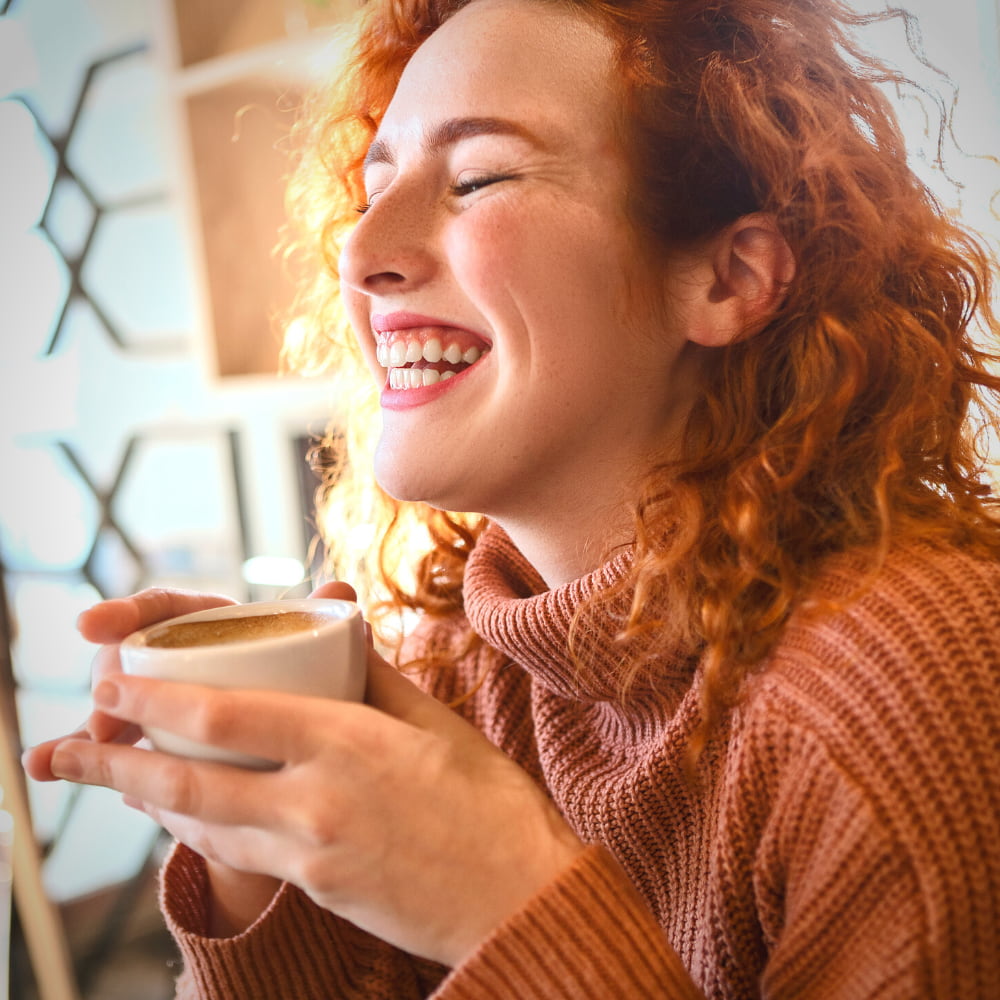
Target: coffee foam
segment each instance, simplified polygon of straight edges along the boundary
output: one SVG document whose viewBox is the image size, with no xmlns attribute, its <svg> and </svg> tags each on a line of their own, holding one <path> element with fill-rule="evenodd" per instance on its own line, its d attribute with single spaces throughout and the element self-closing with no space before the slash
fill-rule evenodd
<svg viewBox="0 0 1000 1000">
<path fill-rule="evenodd" d="M 145 642 L 147 646 L 162 648 L 181 648 L 191 646 L 216 645 L 276 637 L 319 627 L 331 620 L 328 616 L 316 613 L 289 611 L 259 615 L 249 615 L 169 624 L 148 633 Z"/>
</svg>

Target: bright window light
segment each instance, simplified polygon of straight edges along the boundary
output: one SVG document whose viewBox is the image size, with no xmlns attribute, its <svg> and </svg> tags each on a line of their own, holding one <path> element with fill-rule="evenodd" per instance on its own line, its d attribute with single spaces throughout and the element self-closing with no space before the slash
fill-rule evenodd
<svg viewBox="0 0 1000 1000">
<path fill-rule="evenodd" d="M 301 583 L 305 577 L 305 568 L 299 560 L 292 557 L 268 556 L 256 556 L 245 561 L 242 568 L 242 574 L 245 581 L 253 585 L 281 587 L 290 587 Z"/>
</svg>

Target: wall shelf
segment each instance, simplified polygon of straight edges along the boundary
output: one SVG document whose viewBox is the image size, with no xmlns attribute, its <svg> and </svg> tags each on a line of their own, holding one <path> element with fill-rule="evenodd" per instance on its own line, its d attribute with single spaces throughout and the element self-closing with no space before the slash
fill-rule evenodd
<svg viewBox="0 0 1000 1000">
<path fill-rule="evenodd" d="M 163 48 L 181 158 L 181 196 L 186 205 L 195 275 L 200 294 L 205 361 L 213 377 L 270 376 L 278 372 L 281 336 L 280 319 L 295 290 L 275 250 L 285 218 L 284 191 L 290 162 L 289 132 L 301 97 L 319 72 L 336 30 L 357 10 L 357 0 L 212 0 L 163 0 Z"/>
</svg>

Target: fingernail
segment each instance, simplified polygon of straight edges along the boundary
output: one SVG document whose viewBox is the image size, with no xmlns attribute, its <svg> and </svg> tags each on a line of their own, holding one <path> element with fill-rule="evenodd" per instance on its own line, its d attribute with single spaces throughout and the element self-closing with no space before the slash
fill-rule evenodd
<svg viewBox="0 0 1000 1000">
<path fill-rule="evenodd" d="M 58 777 L 73 780 L 79 779 L 83 773 L 82 763 L 76 754 L 66 749 L 58 748 L 54 751 L 51 761 L 51 771 Z"/>
<path fill-rule="evenodd" d="M 104 709 L 112 709 L 118 705 L 120 694 L 117 684 L 109 680 L 103 680 L 95 689 L 93 693 L 95 704 Z"/>
</svg>

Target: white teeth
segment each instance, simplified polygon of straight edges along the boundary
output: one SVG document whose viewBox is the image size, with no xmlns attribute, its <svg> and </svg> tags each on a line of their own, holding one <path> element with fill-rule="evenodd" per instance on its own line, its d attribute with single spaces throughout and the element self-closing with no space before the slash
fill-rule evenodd
<svg viewBox="0 0 1000 1000">
<path fill-rule="evenodd" d="M 431 363 L 436 363 L 440 361 L 443 355 L 443 350 L 441 340 L 436 337 L 432 337 L 423 345 L 423 359 Z"/>
<path fill-rule="evenodd" d="M 407 341 L 398 340 L 390 344 L 380 341 L 376 346 L 376 359 L 382 367 L 401 367 L 406 364 L 413 364 L 422 360 L 433 363 L 445 360 L 452 364 L 457 364 L 463 361 L 468 364 L 472 364 L 481 357 L 481 351 L 475 347 L 471 347 L 464 351 L 454 342 L 444 349 L 440 338 L 433 337 L 423 344 L 419 340 Z"/>
<path fill-rule="evenodd" d="M 391 389 L 421 388 L 450 378 L 458 373 L 448 370 L 441 372 L 433 368 L 416 369 L 404 367 L 422 361 L 435 364 L 443 360 L 453 365 L 464 363 L 470 365 L 479 360 L 483 353 L 478 347 L 470 347 L 463 351 L 457 343 L 449 343 L 445 348 L 440 338 L 435 336 L 422 343 L 419 338 L 395 340 L 391 343 L 380 341 L 376 344 L 376 358 L 379 365 L 388 370 L 388 384 Z"/>
<path fill-rule="evenodd" d="M 411 389 L 425 387 L 454 376 L 454 372 L 447 372 L 441 373 L 434 369 L 419 369 L 389 368 L 389 382 L 390 389 Z"/>
<path fill-rule="evenodd" d="M 389 367 L 401 367 L 406 363 L 407 345 L 402 341 L 396 341 L 389 347 Z"/>
</svg>

